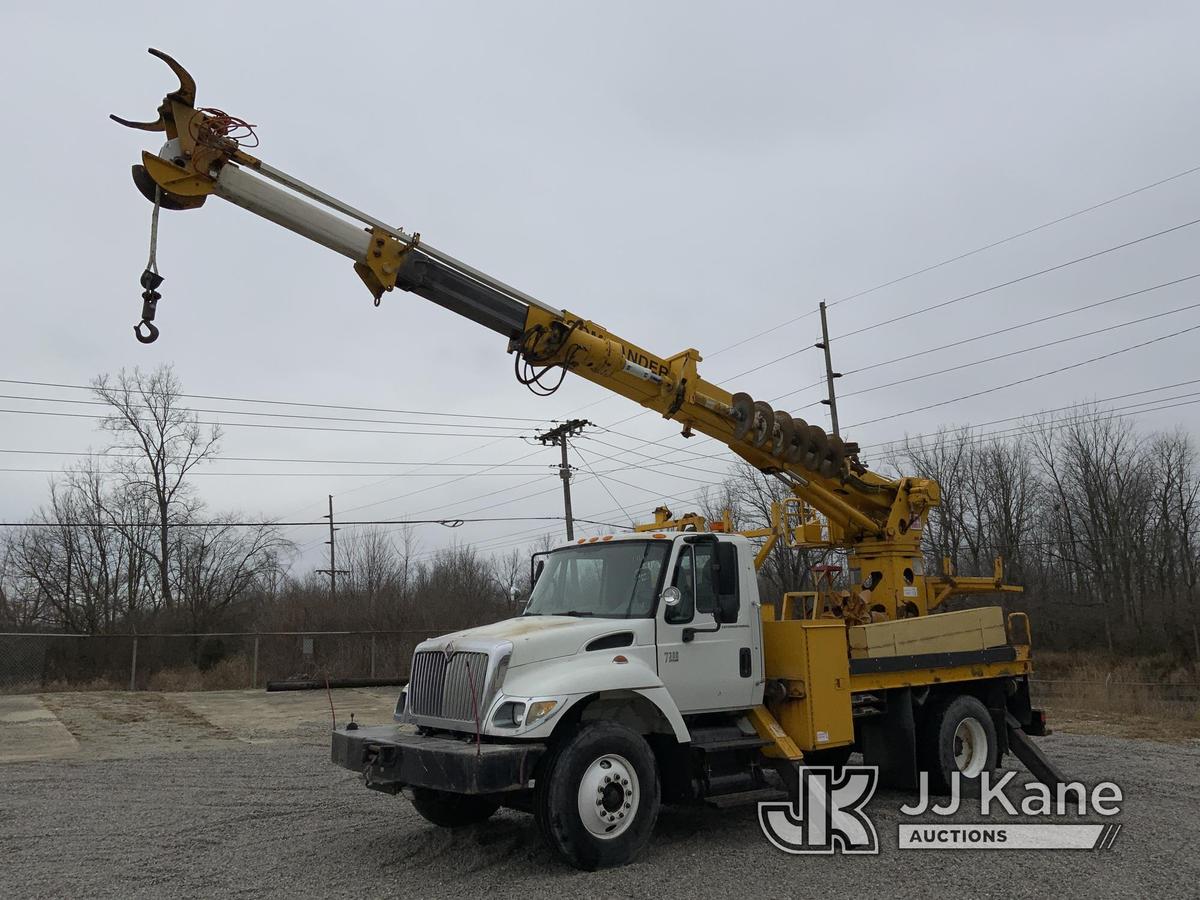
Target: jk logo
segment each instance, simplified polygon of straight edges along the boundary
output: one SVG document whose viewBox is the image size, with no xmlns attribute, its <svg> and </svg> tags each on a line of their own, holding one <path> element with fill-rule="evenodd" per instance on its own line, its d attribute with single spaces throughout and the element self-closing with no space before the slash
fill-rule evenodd
<svg viewBox="0 0 1200 900">
<path fill-rule="evenodd" d="M 758 807 L 760 825 L 768 840 L 779 849 L 790 854 L 831 854 L 838 851 L 848 854 L 879 854 L 879 847 L 876 829 L 863 810 L 874 794 L 878 781 L 878 768 L 845 766 L 836 778 L 831 768 L 800 767 L 798 802 L 761 802 Z"/>
</svg>

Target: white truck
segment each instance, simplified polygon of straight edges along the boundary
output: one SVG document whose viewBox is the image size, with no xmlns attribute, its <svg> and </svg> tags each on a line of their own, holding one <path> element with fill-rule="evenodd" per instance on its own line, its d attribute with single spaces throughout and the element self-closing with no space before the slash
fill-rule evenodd
<svg viewBox="0 0 1200 900">
<path fill-rule="evenodd" d="M 661 802 L 706 802 L 720 807 L 785 797 L 796 785 L 797 765 L 842 765 L 856 746 L 892 786 L 913 787 L 922 768 L 943 787 L 955 771 L 970 779 L 996 767 L 1005 749 L 1024 750 L 1020 728 L 1043 734 L 1044 720 L 1030 705 L 1023 648 L 1010 646 L 919 656 L 850 659 L 844 622 L 828 618 L 778 620 L 775 605 L 760 603 L 752 542 L 738 534 L 656 532 L 581 540 L 549 552 L 523 615 L 423 642 L 413 656 L 410 681 L 397 702 L 394 725 L 340 728 L 332 736 L 332 760 L 357 772 L 373 790 L 407 794 L 422 817 L 439 826 L 456 827 L 485 820 L 502 805 L 532 812 L 547 843 L 568 862 L 582 868 L 619 864 L 631 859 L 651 836 Z M 779 638 L 808 648 L 805 672 L 774 672 L 769 653 L 772 632 L 792 626 L 804 639 L 780 633 Z M 795 738 L 811 745 L 800 752 L 781 727 L 788 707 L 807 707 Z"/>
</svg>

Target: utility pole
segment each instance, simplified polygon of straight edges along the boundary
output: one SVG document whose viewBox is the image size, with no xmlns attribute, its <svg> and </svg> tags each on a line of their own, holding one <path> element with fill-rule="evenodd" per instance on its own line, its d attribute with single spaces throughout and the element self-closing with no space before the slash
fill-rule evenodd
<svg viewBox="0 0 1200 900">
<path fill-rule="evenodd" d="M 840 437 L 834 382 L 835 379 L 842 377 L 842 373 L 834 372 L 832 367 L 829 335 L 825 302 L 821 301 L 819 306 L 822 334 L 822 340 L 814 345 L 816 347 L 824 351 L 828 397 L 829 398 L 819 401 L 830 408 L 832 434 L 836 437 Z"/>
<path fill-rule="evenodd" d="M 336 601 L 336 575 L 341 574 L 348 574 L 348 570 L 339 570 L 336 566 L 335 532 L 340 529 L 335 528 L 334 518 L 333 501 L 332 495 L 328 495 L 328 514 L 322 517 L 329 519 L 329 540 L 325 543 L 329 544 L 329 568 L 315 570 L 319 573 L 328 573 L 330 578 L 330 596 L 331 602 Z"/>
<path fill-rule="evenodd" d="M 548 431 L 534 437 L 544 445 L 558 445 L 561 449 L 561 461 L 559 472 L 563 487 L 566 533 L 567 540 L 574 540 L 573 521 L 570 488 L 571 467 L 568 460 L 568 439 L 580 433 L 583 428 L 592 424 L 588 420 L 571 419 Z"/>
</svg>

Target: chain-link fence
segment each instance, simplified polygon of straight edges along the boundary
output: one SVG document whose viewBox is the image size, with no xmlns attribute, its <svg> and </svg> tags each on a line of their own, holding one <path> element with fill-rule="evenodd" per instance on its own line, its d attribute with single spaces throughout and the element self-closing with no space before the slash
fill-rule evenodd
<svg viewBox="0 0 1200 900">
<path fill-rule="evenodd" d="M 1032 678 L 1030 682 L 1032 696 L 1038 701 L 1100 712 L 1114 712 L 1155 715 L 1177 715 L 1189 718 L 1200 718 L 1200 683 L 1163 681 L 1124 681 L 1110 675 L 1103 679 L 1050 679 Z"/>
<path fill-rule="evenodd" d="M 368 631 L 177 633 L 173 634 L 85 635 L 30 633 L 0 633 L 0 693 L 66 690 L 146 690 L 177 691 L 261 688 L 268 682 L 357 678 L 405 681 L 415 645 L 439 632 L 404 630 Z"/>
</svg>

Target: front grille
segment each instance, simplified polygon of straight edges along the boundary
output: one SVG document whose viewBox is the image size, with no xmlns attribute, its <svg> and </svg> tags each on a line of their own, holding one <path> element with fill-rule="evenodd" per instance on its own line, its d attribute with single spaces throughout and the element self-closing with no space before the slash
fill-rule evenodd
<svg viewBox="0 0 1200 900">
<path fill-rule="evenodd" d="M 483 713 L 486 700 L 488 654 L 480 652 L 458 652 L 448 658 L 441 650 L 416 652 L 414 656 L 408 691 L 408 702 L 413 715 L 473 723 Z"/>
</svg>

